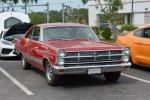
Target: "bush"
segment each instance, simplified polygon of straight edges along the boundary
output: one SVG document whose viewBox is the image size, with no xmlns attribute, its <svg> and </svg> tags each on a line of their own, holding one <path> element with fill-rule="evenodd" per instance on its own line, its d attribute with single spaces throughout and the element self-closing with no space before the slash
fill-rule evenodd
<svg viewBox="0 0 150 100">
<path fill-rule="evenodd" d="M 121 31 L 126 31 L 124 30 L 128 31 L 131 31 L 136 29 L 137 27 L 130 24 L 125 24 L 121 25 Z"/>
<path fill-rule="evenodd" d="M 111 33 L 112 33 L 110 29 L 102 29 L 101 32 L 102 37 L 107 40 L 109 40 L 111 37 Z"/>
<path fill-rule="evenodd" d="M 100 34 L 100 28 L 96 27 L 92 27 L 92 28 L 97 35 L 99 36 Z"/>
</svg>

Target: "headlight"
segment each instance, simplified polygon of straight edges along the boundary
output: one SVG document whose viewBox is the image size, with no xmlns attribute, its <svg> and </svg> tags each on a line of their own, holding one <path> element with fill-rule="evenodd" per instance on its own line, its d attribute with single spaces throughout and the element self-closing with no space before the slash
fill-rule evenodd
<svg viewBox="0 0 150 100">
<path fill-rule="evenodd" d="M 130 56 L 130 49 L 126 47 L 125 46 L 123 53 L 123 59 L 122 57 L 123 61 L 124 62 L 129 62 Z"/>
<path fill-rule="evenodd" d="M 130 56 L 130 49 L 126 47 L 125 46 L 123 53 L 125 54 L 123 55 Z"/>
<path fill-rule="evenodd" d="M 64 64 L 65 51 L 63 49 L 59 49 L 61 50 L 58 50 L 58 53 L 57 56 L 58 54 L 57 58 L 58 56 L 57 60 L 57 64 L 61 66 L 65 65 Z"/>
<path fill-rule="evenodd" d="M 12 43 L 5 40 L 1 40 L 1 43 L 5 45 L 8 45 L 13 46 L 13 44 Z"/>
</svg>

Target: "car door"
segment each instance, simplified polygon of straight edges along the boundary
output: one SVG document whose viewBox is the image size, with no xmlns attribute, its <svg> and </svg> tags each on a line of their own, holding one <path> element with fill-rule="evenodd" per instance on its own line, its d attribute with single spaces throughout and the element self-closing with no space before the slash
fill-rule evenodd
<svg viewBox="0 0 150 100">
<path fill-rule="evenodd" d="M 137 60 L 139 64 L 141 64 L 148 65 L 146 64 L 150 65 L 150 52 L 149 54 L 150 46 L 150 28 L 144 28 L 146 29 L 137 30 L 139 31 L 135 32 L 135 36 L 136 36 L 135 42 L 137 46 L 136 60 Z"/>
<path fill-rule="evenodd" d="M 32 60 L 32 64 L 36 66 L 37 68 L 42 69 L 41 67 L 42 65 L 42 60 L 43 56 L 42 58 L 42 52 L 44 49 L 41 42 L 42 42 L 41 39 L 41 31 L 40 27 L 34 27 L 33 30 L 31 38 L 28 43 L 28 47 L 27 45 L 28 49 L 27 47 L 28 51 L 30 60 Z"/>
</svg>

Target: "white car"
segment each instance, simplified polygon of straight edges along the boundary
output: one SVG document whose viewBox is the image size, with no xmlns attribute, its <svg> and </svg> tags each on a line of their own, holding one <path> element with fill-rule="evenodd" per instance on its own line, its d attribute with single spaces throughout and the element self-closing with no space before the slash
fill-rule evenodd
<svg viewBox="0 0 150 100">
<path fill-rule="evenodd" d="M 18 33 L 18 32 L 17 28 L 14 32 L 10 32 L 13 30 L 11 29 L 10 31 L 10 28 L 14 25 L 15 25 L 19 23 L 30 23 L 30 20 L 28 15 L 24 13 L 16 12 L 1 12 L 0 15 L 0 57 L 12 57 L 17 55 L 15 54 L 14 53 L 14 46 L 13 42 L 15 37 L 16 39 L 16 35 L 19 34 L 25 34 L 21 32 L 22 33 Z"/>
<path fill-rule="evenodd" d="M 25 32 L 26 34 L 26 30 L 27 30 L 33 25 L 29 23 L 19 23 L 13 26 L 8 30 L 6 31 L 2 31 L 0 35 L 0 57 L 13 57 L 17 56 L 16 51 L 15 53 L 15 48 L 14 43 L 15 39 L 17 39 L 23 36 L 24 36 Z"/>
</svg>

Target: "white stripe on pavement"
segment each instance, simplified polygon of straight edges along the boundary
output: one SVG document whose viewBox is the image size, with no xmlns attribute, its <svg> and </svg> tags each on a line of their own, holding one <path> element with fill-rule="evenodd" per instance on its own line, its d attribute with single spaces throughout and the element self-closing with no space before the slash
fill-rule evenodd
<svg viewBox="0 0 150 100">
<path fill-rule="evenodd" d="M 22 84 L 18 81 L 6 71 L 1 67 L 0 68 L 0 72 L 1 72 L 8 78 L 18 87 L 25 93 L 28 95 L 34 95 L 34 93 L 32 92 Z"/>
<path fill-rule="evenodd" d="M 150 81 L 140 78 L 133 76 L 122 73 L 121 75 L 129 78 L 137 80 L 143 82 L 150 84 Z"/>
</svg>

